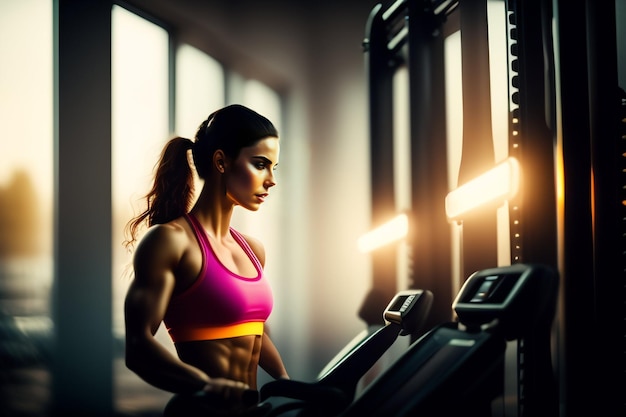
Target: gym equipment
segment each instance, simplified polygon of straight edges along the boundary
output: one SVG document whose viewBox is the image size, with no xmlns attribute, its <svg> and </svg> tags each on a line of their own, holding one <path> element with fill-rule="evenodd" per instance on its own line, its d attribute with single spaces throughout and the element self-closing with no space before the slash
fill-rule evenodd
<svg viewBox="0 0 626 417">
<path fill-rule="evenodd" d="M 417 289 L 397 292 L 382 313 L 384 325 L 376 330 L 359 334 L 324 367 L 313 383 L 293 380 L 276 380 L 267 383 L 260 388 L 261 407 L 270 402 L 274 407 L 266 416 L 277 416 L 289 412 L 295 412 L 299 416 L 335 416 L 348 406 L 354 399 L 356 387 L 362 377 L 391 346 L 399 336 L 416 335 L 421 329 L 431 307 L 433 296 L 430 291 Z M 276 398 L 281 398 L 287 401 L 280 401 Z"/>
<path fill-rule="evenodd" d="M 492 401 L 504 392 L 504 360 L 507 341 L 527 338 L 533 341 L 535 335 L 549 334 L 545 329 L 550 327 L 555 313 L 558 287 L 558 273 L 545 265 L 516 264 L 512 266 L 488 269 L 474 273 L 467 279 L 453 303 L 453 309 L 459 320 L 438 325 L 413 343 L 409 348 L 387 371 L 382 374 L 342 413 L 340 417 L 385 416 L 401 417 L 417 415 L 421 417 L 457 415 L 492 416 Z M 544 363 L 532 370 L 533 363 L 524 363 L 528 370 L 536 376 L 535 381 L 554 379 L 553 371 Z M 535 348 L 549 355 L 550 347 L 549 339 L 540 338 Z"/>
</svg>

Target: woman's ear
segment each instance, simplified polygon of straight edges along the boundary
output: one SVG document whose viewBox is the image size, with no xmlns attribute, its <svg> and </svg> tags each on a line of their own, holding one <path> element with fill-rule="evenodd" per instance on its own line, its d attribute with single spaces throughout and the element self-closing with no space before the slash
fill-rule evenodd
<svg viewBox="0 0 626 417">
<path fill-rule="evenodd" d="M 223 173 L 225 172 L 226 164 L 226 157 L 223 151 L 219 149 L 217 150 L 216 150 L 213 156 L 213 162 L 215 167 L 218 172 Z"/>
</svg>

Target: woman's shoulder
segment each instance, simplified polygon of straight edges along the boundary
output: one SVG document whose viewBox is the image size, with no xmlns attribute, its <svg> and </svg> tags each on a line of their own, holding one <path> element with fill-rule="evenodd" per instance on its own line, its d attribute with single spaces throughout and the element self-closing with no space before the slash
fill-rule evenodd
<svg viewBox="0 0 626 417">
<path fill-rule="evenodd" d="M 265 249 L 263 243 L 258 239 L 249 235 L 236 231 L 245 240 L 252 250 L 260 262 L 263 267 L 265 263 Z"/>
<path fill-rule="evenodd" d="M 139 242 L 137 249 L 137 253 L 148 251 L 149 252 L 157 252 L 170 251 L 182 253 L 190 242 L 189 235 L 189 229 L 183 216 L 166 223 L 153 225 L 146 232 Z"/>
</svg>

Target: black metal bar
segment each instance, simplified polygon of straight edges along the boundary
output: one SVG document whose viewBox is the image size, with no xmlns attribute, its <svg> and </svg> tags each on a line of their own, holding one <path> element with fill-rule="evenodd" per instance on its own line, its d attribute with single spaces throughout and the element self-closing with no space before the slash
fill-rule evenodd
<svg viewBox="0 0 626 417">
<path fill-rule="evenodd" d="M 448 184 L 445 103 L 444 39 L 439 20 L 435 18 L 433 11 L 416 2 L 411 2 L 409 6 L 409 54 L 411 129 L 411 146 L 412 218 L 416 228 L 412 236 L 412 258 L 414 263 L 413 284 L 414 288 L 426 288 L 436 294 L 428 321 L 428 328 L 451 319 L 452 287 L 451 245 L 450 228 L 445 211 L 445 197 L 448 191 Z"/>
<path fill-rule="evenodd" d="M 594 265 L 594 284 L 597 316 L 594 331 L 598 349 L 594 383 L 595 391 L 596 415 L 626 415 L 626 400 L 624 396 L 626 389 L 626 351 L 625 332 L 626 313 L 622 307 L 621 314 L 616 314 L 615 306 L 626 306 L 626 258 L 625 254 L 626 226 L 626 207 L 620 195 L 625 190 L 626 180 L 624 147 L 620 148 L 620 142 L 625 142 L 620 133 L 620 127 L 626 114 L 621 104 L 620 90 L 618 86 L 617 43 L 615 9 L 615 2 L 587 1 L 586 8 L 588 59 L 590 127 L 593 197 Z"/>
<path fill-rule="evenodd" d="M 597 341 L 589 335 L 595 323 L 594 316 L 595 305 L 593 271 L 593 230 L 591 206 L 591 172 L 588 80 L 585 11 L 585 0 L 557 0 L 555 12 L 555 23 L 558 40 L 556 58 L 561 69 L 557 72 L 558 92 L 557 97 L 561 110 L 561 128 L 559 144 L 563 166 L 562 202 L 560 208 L 560 238 L 559 251 L 562 279 L 562 310 L 560 318 L 562 349 L 560 353 L 561 365 L 561 385 L 564 393 L 563 410 L 567 416 L 577 416 L 594 415 L 596 398 L 593 392 L 594 368 L 597 357 L 593 354 Z"/>
<path fill-rule="evenodd" d="M 507 2 L 507 8 L 510 13 L 509 29 L 512 42 L 510 51 L 514 60 L 511 70 L 510 79 L 513 105 L 510 121 L 510 155 L 515 157 L 521 162 L 523 179 L 520 197 L 510 203 L 512 262 L 535 262 L 557 268 L 557 219 L 554 152 L 555 142 L 554 56 L 551 31 L 552 12 L 547 1 L 518 1 L 512 0 Z M 518 343 L 518 407 L 520 416 L 558 415 L 558 389 L 551 357 L 551 323 L 538 323 L 531 333 Z"/>
<path fill-rule="evenodd" d="M 387 49 L 387 30 L 386 23 L 382 16 L 385 9 L 380 3 L 371 12 L 367 23 L 366 36 L 364 43 L 369 94 L 370 153 L 371 181 L 372 226 L 375 227 L 394 217 L 396 213 L 394 195 L 393 168 L 393 133 L 392 78 L 396 68 L 394 58 Z M 396 248 L 392 245 L 372 251 L 373 286 L 383 293 L 382 299 L 390 299 L 396 291 Z M 381 312 L 385 306 L 377 306 Z"/>
</svg>

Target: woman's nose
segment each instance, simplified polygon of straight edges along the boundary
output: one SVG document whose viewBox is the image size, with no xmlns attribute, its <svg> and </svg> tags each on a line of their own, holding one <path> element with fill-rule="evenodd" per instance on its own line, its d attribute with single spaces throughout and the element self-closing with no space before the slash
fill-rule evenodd
<svg viewBox="0 0 626 417">
<path fill-rule="evenodd" d="M 265 187 L 268 188 L 275 186 L 277 184 L 274 172 L 270 171 L 270 172 L 265 182 Z"/>
</svg>

